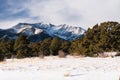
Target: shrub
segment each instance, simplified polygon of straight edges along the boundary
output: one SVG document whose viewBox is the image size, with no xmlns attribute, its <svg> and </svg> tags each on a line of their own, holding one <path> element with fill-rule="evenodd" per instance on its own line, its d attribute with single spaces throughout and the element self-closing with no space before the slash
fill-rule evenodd
<svg viewBox="0 0 120 80">
<path fill-rule="evenodd" d="M 44 59 L 44 53 L 42 52 L 40 52 L 38 53 L 40 58 L 43 59 Z"/>
<path fill-rule="evenodd" d="M 120 52 L 116 52 L 118 53 L 114 56 L 120 56 Z"/>
<path fill-rule="evenodd" d="M 65 58 L 66 57 L 66 53 L 62 50 L 59 50 L 58 52 L 58 56 L 61 58 Z"/>
<path fill-rule="evenodd" d="M 79 56 L 80 54 L 76 52 L 71 54 L 74 56 Z"/>
</svg>

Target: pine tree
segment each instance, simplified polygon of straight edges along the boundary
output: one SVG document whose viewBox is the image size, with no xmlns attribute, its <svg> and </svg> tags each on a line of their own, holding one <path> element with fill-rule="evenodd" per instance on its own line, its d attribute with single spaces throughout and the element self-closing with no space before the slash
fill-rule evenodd
<svg viewBox="0 0 120 80">
<path fill-rule="evenodd" d="M 61 42 L 62 41 L 58 38 L 57 37 L 53 38 L 53 40 L 51 42 L 50 47 L 50 51 L 51 55 L 57 55 L 59 50 L 60 50 Z"/>
<path fill-rule="evenodd" d="M 21 58 L 28 57 L 32 55 L 28 53 L 31 52 L 28 50 L 30 50 L 28 46 L 30 42 L 29 41 L 27 37 L 28 36 L 26 36 L 22 34 L 16 39 L 14 47 L 14 51 L 16 52 L 16 57 Z"/>
<path fill-rule="evenodd" d="M 27 37 L 28 36 L 26 36 L 22 34 L 16 39 L 14 47 L 14 50 L 17 50 L 20 46 L 21 44 L 25 44 L 25 45 L 30 43 L 30 42 Z"/>
<path fill-rule="evenodd" d="M 31 48 L 32 56 L 39 56 L 40 50 L 40 43 L 30 43 L 29 46 L 30 50 Z"/>
<path fill-rule="evenodd" d="M 2 40 L 0 44 L 0 50 L 2 54 L 5 54 L 3 55 L 8 58 L 12 55 L 8 52 L 11 52 L 9 50 L 9 46 L 5 40 Z"/>
<path fill-rule="evenodd" d="M 61 45 L 60 49 L 65 52 L 68 53 L 70 51 L 68 51 L 70 46 L 70 42 L 66 41 L 61 41 Z"/>
<path fill-rule="evenodd" d="M 42 54 L 47 56 L 50 55 L 50 48 L 51 42 L 51 38 L 48 38 L 44 40 L 40 43 L 40 51 L 44 53 Z"/>
<path fill-rule="evenodd" d="M 3 61 L 4 59 L 4 55 L 0 49 L 0 61 Z"/>
</svg>

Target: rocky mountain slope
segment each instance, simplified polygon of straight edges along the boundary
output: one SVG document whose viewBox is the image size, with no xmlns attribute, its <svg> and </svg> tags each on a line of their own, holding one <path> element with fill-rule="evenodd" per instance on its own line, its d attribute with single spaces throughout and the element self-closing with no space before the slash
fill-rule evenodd
<svg viewBox="0 0 120 80">
<path fill-rule="evenodd" d="M 70 26 L 65 24 L 59 25 L 48 24 L 42 23 L 36 23 L 32 24 L 28 23 L 20 23 L 16 25 L 9 29 L 4 30 L 0 30 L 0 37 L 4 37 L 2 36 L 15 39 L 18 35 L 18 34 L 22 33 L 30 37 L 31 40 L 32 38 L 32 41 L 39 41 L 44 39 L 48 37 L 58 37 L 65 40 L 74 40 L 83 36 L 86 30 L 80 27 L 74 26 Z"/>
</svg>

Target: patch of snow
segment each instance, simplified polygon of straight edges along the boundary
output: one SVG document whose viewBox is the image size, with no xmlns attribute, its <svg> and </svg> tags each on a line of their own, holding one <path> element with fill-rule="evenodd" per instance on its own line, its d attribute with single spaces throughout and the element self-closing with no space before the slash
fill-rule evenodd
<svg viewBox="0 0 120 80">
<path fill-rule="evenodd" d="M 35 28 L 35 33 L 33 34 L 38 34 L 42 32 L 44 30 Z"/>
<path fill-rule="evenodd" d="M 14 30 L 16 30 L 16 33 L 19 33 L 28 28 L 32 28 L 32 26 L 28 25 L 22 25 L 18 28 L 15 27 Z"/>
<path fill-rule="evenodd" d="M 111 57 L 105 58 L 92 58 L 88 57 L 82 58 L 76 58 L 71 56 L 67 56 L 67 58 L 58 58 L 57 56 L 53 56 L 51 57 L 46 57 L 43 59 L 41 59 L 37 57 L 32 58 L 18 59 L 7 59 L 6 62 L 0 62 L 0 80 L 35 80 L 119 80 L 120 74 L 120 57 L 110 58 Z"/>
</svg>

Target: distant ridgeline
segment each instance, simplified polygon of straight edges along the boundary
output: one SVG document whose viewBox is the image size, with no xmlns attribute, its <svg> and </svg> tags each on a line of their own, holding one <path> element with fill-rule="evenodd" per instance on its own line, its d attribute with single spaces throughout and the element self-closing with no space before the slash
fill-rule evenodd
<svg viewBox="0 0 120 80">
<path fill-rule="evenodd" d="M 79 35 L 78 35 L 79 37 L 77 39 L 76 35 L 70 34 L 73 32 L 68 33 L 67 31 L 68 40 L 64 40 L 67 39 L 66 37 L 62 38 L 65 34 L 66 32 L 63 30 L 64 34 L 63 34 L 60 30 L 59 34 L 61 34 L 58 36 L 50 37 L 51 35 L 49 35 L 45 32 L 39 29 L 37 29 L 37 31 L 35 33 L 41 33 L 42 31 L 43 38 L 45 34 L 47 37 L 36 42 L 29 40 L 32 38 L 34 41 L 34 38 L 39 38 L 39 36 L 37 35 L 33 37 L 30 38 L 30 36 L 21 34 L 14 34 L 12 29 L 9 29 L 9 31 L 4 30 L 0 30 L 0 36 L 2 36 L 0 39 L 0 58 L 1 62 L 4 58 L 9 58 L 14 57 L 19 58 L 32 57 L 41 56 L 58 55 L 59 53 L 59 51 L 65 54 L 77 55 L 88 56 L 98 56 L 95 54 L 106 52 L 118 52 L 117 56 L 118 55 L 120 55 L 120 24 L 117 22 L 104 22 L 99 25 L 97 23 L 91 30 L 90 27 L 87 31 L 83 31 L 83 32 L 81 30 L 84 30 L 81 28 L 74 28 L 72 29 L 78 30 Z M 30 31 L 34 32 L 36 28 L 33 29 L 33 28 L 26 30 L 24 30 L 22 27 L 23 33 L 27 33 L 23 31 L 26 31 L 30 32 Z M 63 29 L 66 29 L 65 25 L 64 28 L 62 25 L 62 28 L 60 26 L 59 28 Z M 58 35 L 57 32 L 53 31 L 57 35 Z M 29 35 L 32 34 L 34 33 L 30 33 L 29 34 Z M 3 35 L 5 34 L 10 34 L 8 35 Z M 55 25 L 50 25 L 53 26 Z M 9 36 L 8 38 L 6 37 Z M 12 38 L 9 37 L 11 36 Z M 56 27 L 55 29 L 57 29 Z M 50 33 L 52 34 L 52 32 Z M 74 33 L 76 33 L 75 31 Z M 73 36 L 73 40 L 72 38 Z M 5 31 L 7 32 L 4 32 Z M 18 36 L 20 37 L 17 37 Z M 72 37 L 69 37 L 70 36 Z"/>
<path fill-rule="evenodd" d="M 0 38 L 3 38 L 7 40 L 10 39 L 16 39 L 20 34 L 24 34 L 24 35 L 28 36 L 29 40 L 32 42 L 38 42 L 43 40 L 47 38 L 51 38 L 50 37 L 52 38 L 57 37 L 64 40 L 70 41 L 80 38 L 82 38 L 84 34 L 86 31 L 86 30 L 78 26 L 71 26 L 64 24 L 60 25 L 56 25 L 43 23 L 42 22 L 40 23 L 36 23 L 32 24 L 28 23 L 20 23 L 16 25 L 11 28 L 4 30 L 1 29 L 0 32 Z"/>
</svg>

